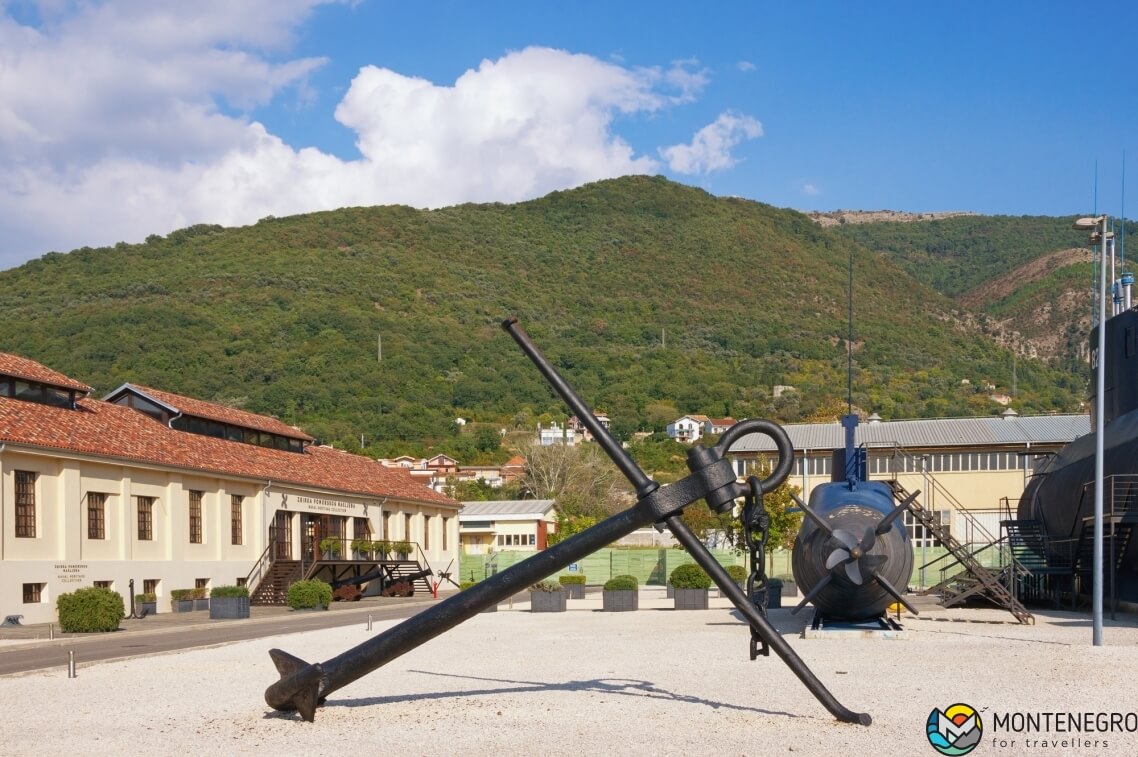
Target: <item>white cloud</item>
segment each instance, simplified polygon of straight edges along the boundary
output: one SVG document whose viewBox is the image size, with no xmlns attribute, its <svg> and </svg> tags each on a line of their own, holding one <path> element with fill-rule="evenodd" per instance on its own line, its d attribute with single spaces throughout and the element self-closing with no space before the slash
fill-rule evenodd
<svg viewBox="0 0 1138 757">
<path fill-rule="evenodd" d="M 51 250 L 132 241 L 195 223 L 245 224 L 263 217 L 356 205 L 399 203 L 431 208 L 468 201 L 517 201 L 602 178 L 660 171 L 659 161 L 640 154 L 611 130 L 617 116 L 651 113 L 696 99 L 709 80 L 695 60 L 677 61 L 667 68 L 628 68 L 588 56 L 545 48 L 527 48 L 484 62 L 444 86 L 371 65 L 360 69 L 335 111 L 335 119 L 355 133 L 361 158 L 347 161 L 312 147 L 292 147 L 240 112 L 279 100 L 286 92 L 303 97 L 309 75 L 326 61 L 318 58 L 284 59 L 296 28 L 322 0 L 200 0 L 194 3 L 118 0 L 111 2 L 44 4 L 37 27 L 21 25 L 0 6 L 0 268 Z M 739 140 L 762 134 L 757 120 L 726 114 L 686 145 L 663 152 L 670 164 L 707 172 L 731 165 L 730 150 Z"/>
<path fill-rule="evenodd" d="M 755 64 L 749 61 L 744 60 L 737 62 L 736 67 L 739 71 L 746 73 L 756 70 Z"/>
<path fill-rule="evenodd" d="M 683 174 L 706 174 L 734 166 L 736 162 L 731 151 L 744 140 L 762 136 L 762 125 L 752 117 L 728 112 L 720 115 L 715 121 L 696 132 L 690 144 L 680 144 L 660 149 L 660 154 L 667 162 L 671 170 Z"/>
<path fill-rule="evenodd" d="M 821 194 L 821 190 L 815 185 L 811 183 L 806 183 L 802 186 L 801 190 L 803 194 L 808 196 L 813 197 L 817 196 Z"/>
</svg>

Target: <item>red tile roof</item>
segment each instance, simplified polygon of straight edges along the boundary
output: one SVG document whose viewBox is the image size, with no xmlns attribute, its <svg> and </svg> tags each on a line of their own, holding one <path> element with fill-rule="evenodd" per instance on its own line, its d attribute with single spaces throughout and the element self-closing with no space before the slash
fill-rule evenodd
<svg viewBox="0 0 1138 757">
<path fill-rule="evenodd" d="M 310 445 L 301 453 L 272 449 L 174 430 L 142 412 L 100 400 L 81 399 L 74 410 L 9 398 L 0 397 L 0 443 L 27 445 L 161 465 L 201 472 L 231 475 L 372 496 L 387 497 L 457 507 L 459 503 L 413 480 L 405 469 L 384 467 L 375 460 L 322 446 Z"/>
<path fill-rule="evenodd" d="M 67 376 L 30 359 L 6 353 L 0 353 L 0 374 L 7 375 L 53 386 L 85 393 L 90 393 L 92 388 Z"/>
<path fill-rule="evenodd" d="M 185 414 L 305 441 L 314 441 L 314 438 L 295 428 L 273 418 L 226 406 L 155 389 L 136 384 L 126 384 L 122 389 L 129 389 L 158 401 Z M 120 394 L 118 390 L 112 396 Z"/>
</svg>

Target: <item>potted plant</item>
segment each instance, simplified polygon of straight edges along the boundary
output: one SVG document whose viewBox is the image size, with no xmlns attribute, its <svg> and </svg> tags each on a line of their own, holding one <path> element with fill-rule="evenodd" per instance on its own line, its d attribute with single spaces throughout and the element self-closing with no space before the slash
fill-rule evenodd
<svg viewBox="0 0 1138 757">
<path fill-rule="evenodd" d="M 155 593 L 143 593 L 135 595 L 135 601 L 136 605 L 135 610 L 136 614 L 140 617 L 144 617 L 148 615 L 157 614 L 157 599 Z"/>
<path fill-rule="evenodd" d="M 674 607 L 678 610 L 708 609 L 708 590 L 711 585 L 711 581 L 707 574 L 697 565 L 693 563 L 685 563 L 673 570 L 670 576 L 669 581 L 674 588 Z"/>
<path fill-rule="evenodd" d="M 191 612 L 194 608 L 193 589 L 175 589 L 170 592 L 172 611 L 176 613 L 183 612 Z"/>
<path fill-rule="evenodd" d="M 733 564 L 725 567 L 726 572 L 737 585 L 746 592 L 747 579 L 749 575 L 744 566 Z M 725 596 L 721 589 L 719 595 Z"/>
<path fill-rule="evenodd" d="M 319 546 L 323 559 L 334 560 L 338 560 L 341 553 L 342 545 L 341 539 L 337 537 L 326 537 L 320 541 Z"/>
<path fill-rule="evenodd" d="M 542 581 L 530 587 L 531 612 L 566 612 L 566 594 L 561 585 L 546 581 Z"/>
<path fill-rule="evenodd" d="M 602 593 L 603 601 L 602 610 L 607 611 L 632 611 L 638 609 L 638 581 L 635 576 L 625 574 L 613 577 L 604 584 Z"/>
<path fill-rule="evenodd" d="M 768 609 L 781 609 L 781 594 L 783 586 L 783 580 L 777 577 L 773 577 L 768 579 L 766 594 L 767 601 L 766 605 Z"/>
<path fill-rule="evenodd" d="M 352 540 L 350 547 L 355 555 L 355 559 L 360 560 L 368 559 L 372 543 L 370 539 L 358 538 Z"/>
<path fill-rule="evenodd" d="M 778 577 L 782 582 L 782 595 L 790 597 L 797 595 L 797 587 L 795 579 L 792 575 L 779 575 Z"/>
<path fill-rule="evenodd" d="M 200 610 L 209 610 L 209 589 L 204 587 L 191 589 L 191 596 L 193 600 L 193 608 L 195 611 Z"/>
<path fill-rule="evenodd" d="M 406 560 L 412 552 L 412 546 L 410 542 L 405 540 L 396 542 L 393 545 L 393 550 L 401 560 Z"/>
<path fill-rule="evenodd" d="M 373 545 L 375 553 L 378 559 L 383 560 L 388 559 L 388 557 L 392 551 L 392 542 L 387 540 L 381 540 L 373 542 Z"/>
<path fill-rule="evenodd" d="M 241 619 L 250 617 L 249 591 L 245 586 L 217 586 L 211 590 L 209 611 L 211 619 Z"/>
<path fill-rule="evenodd" d="M 558 580 L 560 584 L 567 593 L 567 598 L 578 599 L 583 599 L 585 595 L 586 576 L 577 574 L 561 575 Z"/>
</svg>

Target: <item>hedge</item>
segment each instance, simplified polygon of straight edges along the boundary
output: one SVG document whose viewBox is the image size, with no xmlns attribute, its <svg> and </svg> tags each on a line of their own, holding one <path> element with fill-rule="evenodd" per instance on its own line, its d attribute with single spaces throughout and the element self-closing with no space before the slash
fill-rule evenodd
<svg viewBox="0 0 1138 757">
<path fill-rule="evenodd" d="M 638 590 L 638 581 L 635 576 L 626 574 L 613 577 L 604 584 L 603 589 L 609 591 L 634 591 Z"/>
<path fill-rule="evenodd" d="M 288 590 L 286 600 L 288 605 L 293 609 L 303 609 L 320 607 L 327 608 L 332 602 L 332 589 L 330 585 L 320 580 L 303 580 L 293 583 Z"/>
<path fill-rule="evenodd" d="M 96 632 L 108 632 L 117 630 L 125 615 L 123 600 L 119 594 L 107 588 L 95 587 L 88 587 L 60 595 L 56 605 L 61 629 L 65 632 L 87 633 Z"/>
<path fill-rule="evenodd" d="M 711 581 L 708 575 L 697 565 L 693 563 L 685 563 L 674 569 L 670 575 L 669 582 L 676 589 L 708 589 L 711 585 Z"/>
</svg>

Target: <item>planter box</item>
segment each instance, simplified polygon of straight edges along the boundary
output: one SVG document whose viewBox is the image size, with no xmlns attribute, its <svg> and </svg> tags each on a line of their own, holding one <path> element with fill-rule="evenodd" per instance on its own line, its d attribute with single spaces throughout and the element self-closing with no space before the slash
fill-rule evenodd
<svg viewBox="0 0 1138 757">
<path fill-rule="evenodd" d="M 194 610 L 194 604 L 195 600 L 189 599 L 185 600 L 172 600 L 171 603 L 172 611 L 176 613 L 186 612 L 190 612 Z"/>
<path fill-rule="evenodd" d="M 489 607 L 480 611 L 480 613 L 484 613 L 497 612 L 498 610 L 498 606 L 495 602 L 495 604 Z"/>
<path fill-rule="evenodd" d="M 140 602 L 136 604 L 136 613 L 140 618 L 157 614 L 157 602 Z"/>
<path fill-rule="evenodd" d="M 562 590 L 567 594 L 567 598 L 572 599 L 585 599 L 585 584 L 562 584 Z"/>
<path fill-rule="evenodd" d="M 193 599 L 193 610 L 197 611 L 202 610 L 209 610 L 210 606 L 210 599 L 206 598 L 202 599 Z"/>
<path fill-rule="evenodd" d="M 761 607 L 765 598 L 767 609 L 782 609 L 781 601 L 782 587 L 767 588 L 764 598 L 764 592 L 758 592 L 753 599 L 754 604 Z"/>
<path fill-rule="evenodd" d="M 639 592 L 635 590 L 603 590 L 603 611 L 610 611 L 614 612 L 625 611 L 633 611 L 638 610 L 638 600 Z"/>
<path fill-rule="evenodd" d="M 786 597 L 794 597 L 798 594 L 796 582 L 788 580 L 784 580 L 782 591 L 782 595 Z"/>
<path fill-rule="evenodd" d="M 676 588 L 674 591 L 674 608 L 677 610 L 704 610 L 708 609 L 708 597 L 709 591 L 706 589 L 688 589 Z"/>
<path fill-rule="evenodd" d="M 210 600 L 209 612 L 211 619 L 241 619 L 250 617 L 250 606 L 248 597 L 217 597 Z"/>
<path fill-rule="evenodd" d="M 666 586 L 667 592 L 667 598 L 674 598 L 675 589 L 669 582 Z"/>
<path fill-rule="evenodd" d="M 567 596 L 565 591 L 546 592 L 542 591 L 530 592 L 531 612 L 566 612 L 566 607 Z"/>
</svg>

